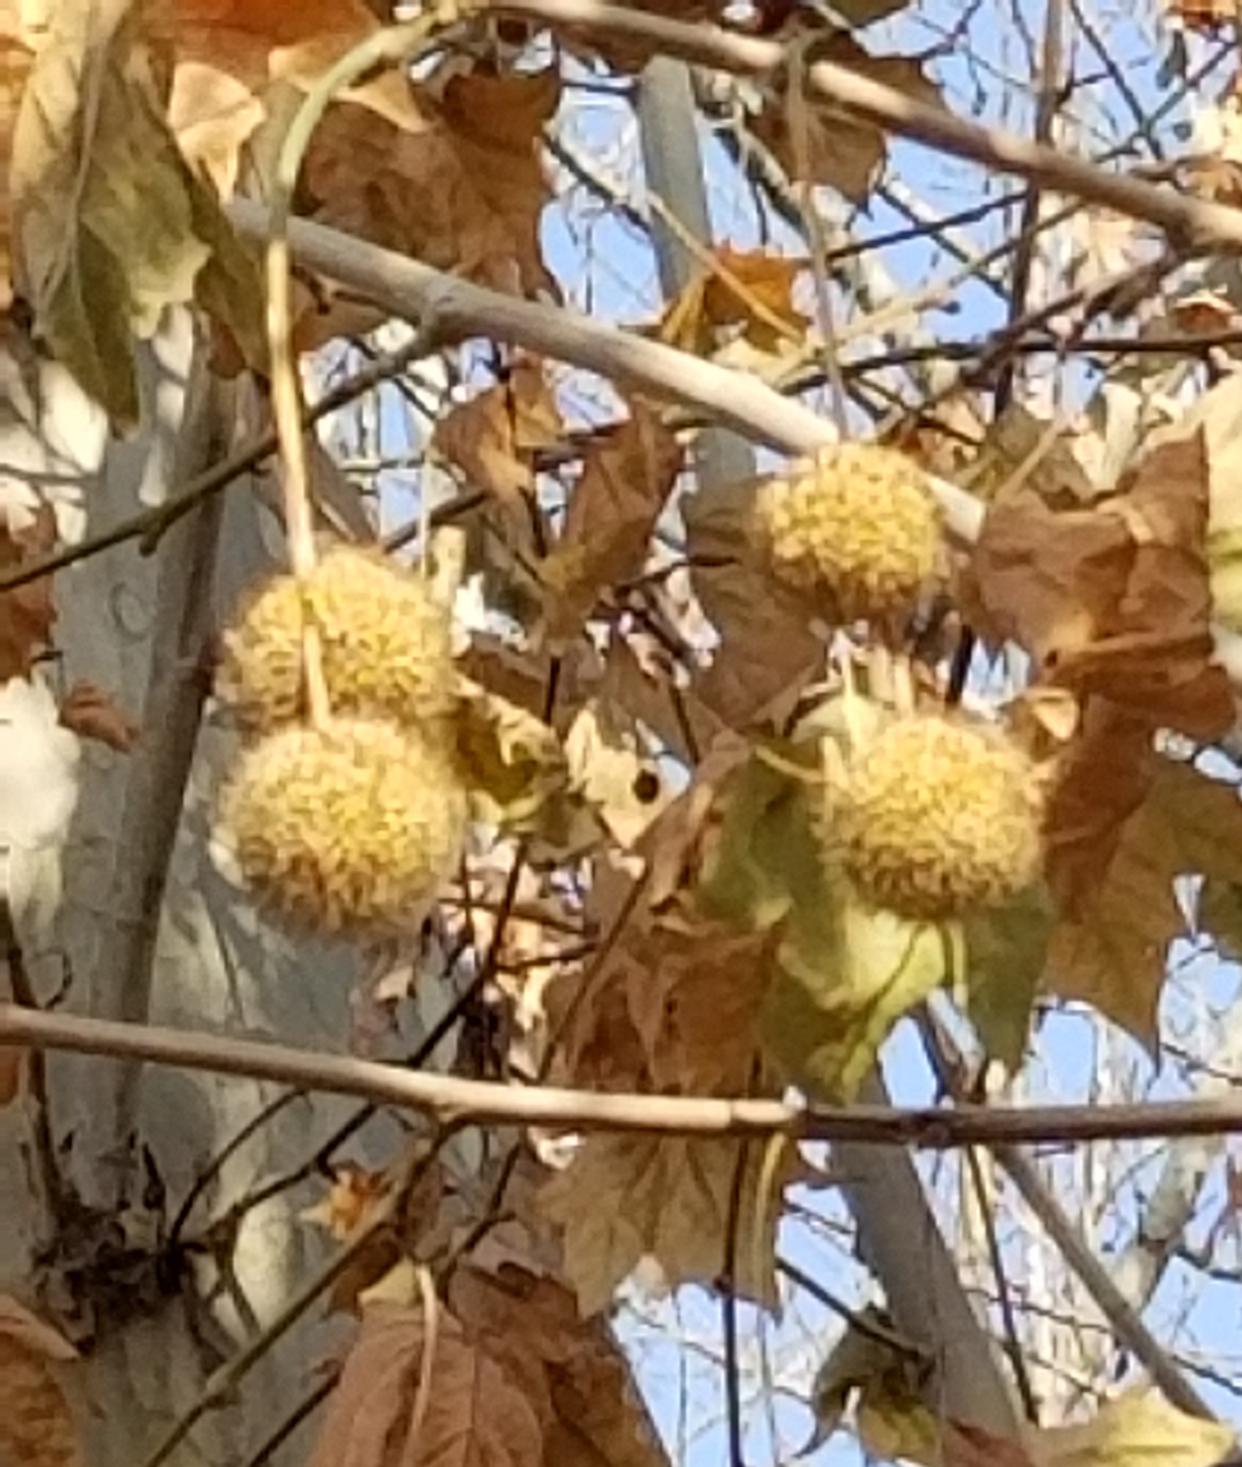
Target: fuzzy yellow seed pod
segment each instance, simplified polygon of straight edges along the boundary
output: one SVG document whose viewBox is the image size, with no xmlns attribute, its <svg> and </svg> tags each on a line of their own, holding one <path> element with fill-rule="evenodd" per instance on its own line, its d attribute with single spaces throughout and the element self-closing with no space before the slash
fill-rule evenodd
<svg viewBox="0 0 1242 1467">
<path fill-rule="evenodd" d="M 446 717 L 452 708 L 455 680 L 452 658 L 450 614 L 423 577 L 405 571 L 372 552 L 341 546 L 323 556 L 302 591 L 291 574 L 274 577 L 254 594 L 225 638 L 216 689 L 244 729 L 265 732 L 298 719 L 303 714 L 302 635 L 304 613 L 312 618 L 319 631 L 325 680 L 333 713 L 425 725 Z"/>
<path fill-rule="evenodd" d="M 909 609 L 936 572 L 942 516 L 921 468 L 904 454 L 875 444 L 849 443 L 823 452 L 809 470 L 787 480 L 777 480 L 761 489 L 758 504 L 759 526 L 769 568 L 778 581 L 839 622 L 883 618 Z"/>
<path fill-rule="evenodd" d="M 294 930 L 365 935 L 400 930 L 421 919 L 421 910 L 454 868 L 462 846 L 467 817 L 466 794 L 450 759 L 440 747 L 383 721 L 340 720 L 321 730 L 293 724 L 260 739 L 243 752 L 233 776 L 221 794 L 215 842 L 225 862 L 273 916 Z"/>
<path fill-rule="evenodd" d="M 1030 760 L 1001 737 L 934 716 L 913 716 L 893 722 L 850 764 L 840 791 L 830 798 L 827 816 L 827 846 L 866 903 L 914 920 L 944 920 L 1008 901 L 1037 877 L 1041 859 L 1041 780 Z"/>
</svg>

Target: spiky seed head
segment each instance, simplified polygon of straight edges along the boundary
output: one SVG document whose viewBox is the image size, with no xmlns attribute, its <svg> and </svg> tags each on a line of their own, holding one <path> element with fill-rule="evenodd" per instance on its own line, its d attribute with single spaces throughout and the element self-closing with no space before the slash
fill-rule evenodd
<svg viewBox="0 0 1242 1467">
<path fill-rule="evenodd" d="M 303 711 L 302 634 L 304 615 L 312 618 L 319 631 L 324 675 L 332 710 L 340 715 L 390 719 L 422 725 L 444 719 L 452 709 L 455 674 L 451 657 L 451 615 L 422 576 L 394 566 L 380 554 L 341 545 L 325 553 L 302 589 L 292 575 L 279 575 L 266 582 L 249 601 L 225 637 L 216 691 L 245 729 L 269 731 L 300 718 Z"/>
<path fill-rule="evenodd" d="M 918 715 L 894 721 L 850 763 L 840 790 L 828 800 L 827 837 L 830 854 L 838 860 L 864 902 L 914 920 L 938 921 L 1007 901 L 1037 877 L 1041 861 L 1041 780 L 1030 760 L 1000 736 L 934 716 Z"/>
<path fill-rule="evenodd" d="M 759 526 L 771 573 L 786 587 L 819 606 L 835 620 L 880 619 L 910 608 L 936 571 L 942 517 L 922 469 L 904 454 L 875 444 L 847 443 L 823 452 L 810 470 L 769 484 L 761 490 L 758 505 Z"/>
<path fill-rule="evenodd" d="M 242 752 L 236 771 L 221 794 L 215 840 L 227 863 L 273 916 L 292 929 L 324 933 L 380 933 L 403 929 L 420 920 L 425 905 L 452 871 L 460 853 L 467 819 L 466 793 L 448 754 L 440 746 L 384 721 L 337 720 L 324 730 L 293 724 L 262 737 Z"/>
</svg>

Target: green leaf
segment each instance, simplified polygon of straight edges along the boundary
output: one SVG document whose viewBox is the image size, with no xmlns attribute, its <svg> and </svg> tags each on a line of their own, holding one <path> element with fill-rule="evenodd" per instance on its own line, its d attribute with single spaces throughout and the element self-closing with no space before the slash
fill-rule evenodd
<svg viewBox="0 0 1242 1467">
<path fill-rule="evenodd" d="M 926 1372 L 923 1361 L 884 1342 L 885 1335 L 892 1332 L 892 1325 L 884 1313 L 868 1305 L 846 1329 L 819 1368 L 812 1390 L 811 1405 L 815 1423 L 814 1435 L 798 1455 L 808 1456 L 831 1438 L 841 1424 L 852 1402 L 855 1406 L 859 1429 L 870 1449 L 875 1450 L 881 1437 L 883 1457 L 898 1456 L 921 1462 L 942 1460 L 940 1430 L 920 1395 Z"/>
<path fill-rule="evenodd" d="M 852 1099 L 894 1023 L 943 981 L 950 938 L 946 928 L 908 922 L 891 913 L 863 907 L 841 883 L 824 880 L 814 903 L 803 901 L 790 921 L 766 999 L 762 1023 L 764 1047 L 788 1077 L 818 1098 L 845 1103 Z"/>
<path fill-rule="evenodd" d="M 794 907 L 818 901 L 823 881 L 819 843 L 814 830 L 807 785 L 792 773 L 773 767 L 759 752 L 731 779 L 723 794 L 724 811 L 719 840 L 699 885 L 699 902 L 707 914 L 747 930 L 765 930 L 782 920 Z"/>
<path fill-rule="evenodd" d="M 966 964 L 956 983 L 957 995 L 988 1054 L 1003 1063 L 1011 1073 L 1020 1068 L 1025 1050 L 1032 1006 L 1045 967 L 1049 937 L 1054 919 L 1047 892 L 1041 887 L 1033 887 L 1005 906 L 972 913 L 961 922 Z"/>
</svg>

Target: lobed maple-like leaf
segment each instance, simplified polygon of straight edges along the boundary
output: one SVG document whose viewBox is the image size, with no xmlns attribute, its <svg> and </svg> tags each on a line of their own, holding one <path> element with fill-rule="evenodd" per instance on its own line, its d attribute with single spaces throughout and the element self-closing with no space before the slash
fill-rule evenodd
<svg viewBox="0 0 1242 1467">
<path fill-rule="evenodd" d="M 1234 886 L 1242 885 L 1242 803 L 1234 787 L 1209 778 L 1186 765 L 1160 759 L 1149 766 L 1146 785 L 1127 816 L 1105 834 L 1111 855 L 1099 857 L 1090 880 L 1065 909 L 1050 939 L 1046 984 L 1055 994 L 1087 1000 L 1150 1046 L 1155 1043 L 1158 1002 L 1165 977 L 1168 944 L 1185 930 L 1185 919 L 1174 889 L 1174 878 L 1193 873 Z"/>
<path fill-rule="evenodd" d="M 554 69 L 531 75 L 450 74 L 435 91 L 430 84 L 418 92 L 419 127 L 399 126 L 370 107 L 346 103 L 331 107 L 315 134 L 304 163 L 303 176 L 315 219 L 447 270 L 454 270 L 497 289 L 528 294 L 556 290 L 542 260 L 539 231 L 541 213 L 549 195 L 540 160 L 542 129 L 555 113 L 560 100 L 560 78 Z"/>
<path fill-rule="evenodd" d="M 589 1137 L 566 1169 L 546 1185 L 540 1201 L 545 1214 L 564 1230 L 565 1271 L 585 1315 L 605 1309 L 617 1288 L 645 1258 L 655 1262 L 668 1288 L 691 1282 L 712 1284 L 723 1274 L 730 1200 L 741 1155 L 741 1142 L 673 1137 L 599 1134 Z M 774 1167 L 765 1168 L 763 1146 L 747 1146 L 738 1219 L 735 1287 L 739 1294 L 771 1307 L 777 1300 L 773 1258 L 776 1226 L 784 1187 L 800 1173 L 796 1149 L 779 1142 L 781 1150 Z"/>
</svg>

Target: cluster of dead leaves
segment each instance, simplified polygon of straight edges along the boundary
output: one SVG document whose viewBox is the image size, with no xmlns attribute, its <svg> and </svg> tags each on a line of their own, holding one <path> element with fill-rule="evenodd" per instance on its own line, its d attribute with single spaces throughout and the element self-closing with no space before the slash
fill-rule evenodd
<svg viewBox="0 0 1242 1467">
<path fill-rule="evenodd" d="M 337 1467 L 341 1464 L 487 1462 L 499 1467 L 547 1467 L 572 1460 L 606 1463 L 611 1467 L 664 1467 L 667 1460 L 632 1379 L 629 1365 L 604 1321 L 581 1319 L 571 1293 L 555 1282 L 507 1263 L 491 1274 L 466 1265 L 455 1270 L 442 1298 L 428 1299 L 415 1290 L 409 1300 L 373 1298 L 363 1306 L 360 1331 L 331 1402 L 311 1467 Z"/>
<path fill-rule="evenodd" d="M 238 186 L 263 192 L 283 129 L 304 94 L 344 52 L 379 30 L 382 22 L 363 0 L 290 6 L 261 0 L 177 0 L 160 8 L 131 0 L 40 7 L 38 24 L 24 24 L 15 4 L 0 13 L 1 146 L 8 151 L 7 193 L 0 201 L 1 274 L 32 312 L 36 333 L 121 428 L 135 423 L 139 409 L 131 342 L 151 335 L 166 307 L 193 301 L 207 309 L 221 334 L 218 362 L 262 369 L 265 355 L 258 262 L 237 241 L 220 207 Z M 538 219 L 548 196 L 540 160 L 541 132 L 560 102 L 557 73 L 502 73 L 465 62 L 445 61 L 416 84 L 395 68 L 348 91 L 330 105 L 304 163 L 301 211 L 405 253 L 511 291 L 556 293 L 539 251 Z M 307 347 L 360 323 L 357 312 L 335 311 L 321 290 L 306 294 L 299 338 Z"/>
<path fill-rule="evenodd" d="M 998 643 L 1010 639 L 1030 654 L 1035 687 L 1072 696 L 1081 709 L 1076 734 L 1064 747 L 1048 817 L 1048 882 L 1055 905 L 1043 981 L 1052 992 L 1088 1000 L 1148 1043 L 1152 1043 L 1168 945 L 1186 926 L 1173 889 L 1176 876 L 1193 872 L 1231 883 L 1238 879 L 1242 810 L 1236 792 L 1156 753 L 1156 731 L 1168 728 L 1202 741 L 1219 737 L 1234 723 L 1234 700 L 1225 670 L 1215 661 L 1208 551 L 1210 485 L 1216 472 L 1203 426 L 1192 421 L 1153 445 L 1110 492 L 1095 494 L 1077 477 L 1051 475 L 1004 490 L 991 506 L 971 564 L 977 624 Z"/>
</svg>

